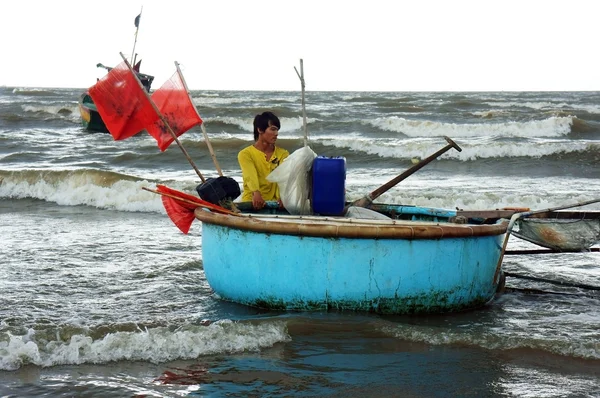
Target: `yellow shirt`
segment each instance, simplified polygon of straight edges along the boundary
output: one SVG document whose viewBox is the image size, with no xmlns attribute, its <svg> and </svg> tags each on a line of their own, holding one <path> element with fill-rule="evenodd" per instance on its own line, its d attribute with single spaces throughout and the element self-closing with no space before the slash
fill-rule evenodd
<svg viewBox="0 0 600 398">
<path fill-rule="evenodd" d="M 289 156 L 289 152 L 282 148 L 275 146 L 274 153 L 267 160 L 265 154 L 251 145 L 240 151 L 238 155 L 238 161 L 242 170 L 243 182 L 243 188 L 242 201 L 252 201 L 252 192 L 259 190 L 264 200 L 267 201 L 277 200 L 280 198 L 278 184 L 269 182 L 266 178 L 283 160 Z"/>
</svg>

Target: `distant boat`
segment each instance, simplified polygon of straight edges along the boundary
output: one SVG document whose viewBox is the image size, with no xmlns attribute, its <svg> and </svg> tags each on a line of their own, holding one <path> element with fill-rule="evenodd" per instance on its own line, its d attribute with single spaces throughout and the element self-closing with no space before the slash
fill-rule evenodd
<svg viewBox="0 0 600 398">
<path fill-rule="evenodd" d="M 85 130 L 108 133 L 109 132 L 97 109 L 97 108 L 88 92 L 87 91 L 81 95 L 78 102 L 82 124 Z M 147 92 L 150 92 L 151 86 L 154 79 L 154 76 L 143 74 L 139 72 L 141 63 L 141 60 L 136 63 L 135 58 L 138 56 L 135 53 L 135 49 L 141 16 L 142 11 L 134 20 L 134 25 L 136 28 L 134 44 L 132 52 L 132 58 L 133 70 L 135 71 L 138 78 Z M 98 62 L 97 67 L 103 68 L 110 72 L 111 68 L 99 63 Z"/>
<path fill-rule="evenodd" d="M 82 125 L 86 130 L 98 132 L 109 133 L 108 129 L 106 127 L 104 122 L 98 112 L 96 106 L 87 91 L 81 95 L 79 99 L 79 109 L 81 117 Z"/>
<path fill-rule="evenodd" d="M 87 91 L 80 96 L 78 103 L 83 128 L 89 131 L 108 133 L 109 132 L 94 103 L 88 92 Z M 151 86 L 154 79 L 154 76 L 149 75 L 138 72 L 141 61 L 139 61 L 134 68 L 139 79 L 146 91 L 150 92 Z M 110 67 L 106 67 L 100 63 L 96 66 L 104 68 L 109 72 L 112 68 Z"/>
</svg>

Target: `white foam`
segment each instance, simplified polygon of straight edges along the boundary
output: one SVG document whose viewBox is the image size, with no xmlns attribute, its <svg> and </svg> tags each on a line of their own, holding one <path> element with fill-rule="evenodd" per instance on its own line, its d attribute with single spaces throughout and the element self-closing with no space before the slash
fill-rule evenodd
<svg viewBox="0 0 600 398">
<path fill-rule="evenodd" d="M 97 176 L 86 174 L 74 174 L 60 180 L 51 182 L 42 179 L 32 182 L 25 180 L 15 181 L 9 178 L 5 178 L 0 186 L 0 197 L 23 198 L 35 198 L 67 206 L 85 205 L 99 208 L 126 211 L 155 212 L 161 213 L 165 212 L 159 195 L 141 189 L 144 187 L 154 188 L 155 184 L 145 180 L 137 181 L 119 180 L 111 186 L 103 186 Z"/>
<path fill-rule="evenodd" d="M 80 122 L 81 118 L 79 111 L 78 105 L 66 105 L 22 105 L 22 109 L 26 112 L 39 113 L 37 112 L 47 114 L 53 118 L 64 118 L 76 122 Z M 64 113 L 65 110 L 69 112 Z M 63 110 L 63 113 L 59 112 Z"/>
<path fill-rule="evenodd" d="M 36 332 L 31 329 L 23 336 L 8 335 L 8 341 L 0 341 L 0 370 L 15 370 L 27 364 L 45 367 L 60 365 L 92 363 L 97 364 L 123 360 L 134 361 L 145 361 L 156 363 L 185 359 L 193 359 L 205 355 L 249 351 L 257 351 L 263 348 L 270 347 L 279 342 L 285 342 L 290 340 L 285 323 L 280 321 L 255 324 L 235 322 L 228 320 L 221 320 L 206 326 L 185 325 L 172 332 L 167 326 L 133 332 L 121 332 L 109 333 L 100 339 L 94 340 L 89 336 L 81 334 L 74 335 L 65 341 L 59 339 L 48 341 L 36 338 Z"/>
<path fill-rule="evenodd" d="M 513 333 L 510 328 L 504 329 L 490 327 L 480 330 L 453 328 L 437 328 L 413 325 L 406 325 L 384 326 L 382 331 L 400 339 L 436 345 L 457 345 L 477 346 L 485 349 L 496 350 L 507 350 L 523 348 L 537 349 L 561 355 L 590 359 L 600 359 L 600 349 L 596 343 L 587 339 L 581 342 L 571 336 L 558 336 L 554 334 L 528 332 L 521 329 L 528 325 L 521 323 Z"/>
<path fill-rule="evenodd" d="M 252 132 L 253 130 L 253 122 L 254 116 L 246 118 L 232 117 L 216 117 L 203 119 L 205 120 L 207 130 L 210 129 L 210 124 L 213 123 L 218 122 L 230 125 L 234 125 L 245 131 Z M 289 133 L 296 133 L 302 129 L 303 121 L 301 117 L 295 117 L 291 118 L 285 117 L 280 118 L 281 126 L 280 133 L 284 134 Z M 316 121 L 313 119 L 311 120 L 307 120 L 307 124 Z"/>
<path fill-rule="evenodd" d="M 521 122 L 485 123 L 463 124 L 449 123 L 426 120 L 410 120 L 395 116 L 367 120 L 362 123 L 376 127 L 382 130 L 401 133 L 409 137 L 430 137 L 449 136 L 454 138 L 465 137 L 557 137 L 564 136 L 570 133 L 574 117 L 551 117 L 546 119 Z"/>
<path fill-rule="evenodd" d="M 539 110 L 547 109 L 554 110 L 565 107 L 570 107 L 570 105 L 566 103 L 561 103 L 559 104 L 547 101 L 537 102 L 530 102 L 503 101 L 499 101 L 495 102 L 484 102 L 482 103 L 491 107 L 512 108 L 528 108 L 532 109 Z"/>
<path fill-rule="evenodd" d="M 575 141 L 564 139 L 531 140 L 527 142 L 513 142 L 490 139 L 481 139 L 479 140 L 470 140 L 467 144 L 455 139 L 455 141 L 462 149 L 461 153 L 452 149 L 441 155 L 438 159 L 453 159 L 464 161 L 492 158 L 506 158 L 523 157 L 538 158 L 555 154 L 577 153 L 590 150 L 596 150 L 598 142 L 581 140 Z M 376 139 L 362 138 L 350 134 L 343 137 L 313 137 L 314 142 L 343 149 L 349 149 L 355 152 L 362 152 L 388 158 L 408 159 L 415 158 L 423 159 L 431 155 L 433 147 L 440 149 L 447 145 L 446 141 L 439 139 L 434 140 L 428 139 L 410 139 L 380 138 Z"/>
</svg>

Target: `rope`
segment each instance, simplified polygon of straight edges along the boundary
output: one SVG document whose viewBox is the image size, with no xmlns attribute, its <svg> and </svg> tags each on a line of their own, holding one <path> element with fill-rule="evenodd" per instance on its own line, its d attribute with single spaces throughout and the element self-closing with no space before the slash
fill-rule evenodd
<svg viewBox="0 0 600 398">
<path fill-rule="evenodd" d="M 503 293 L 511 293 L 518 292 L 526 294 L 547 294 L 551 295 L 570 296 L 575 296 L 580 297 L 581 293 L 558 292 L 542 290 L 541 289 L 525 288 L 505 287 Z M 590 297 L 595 298 L 595 295 L 585 295 L 584 293 L 583 297 Z"/>
<path fill-rule="evenodd" d="M 504 271 L 504 275 L 508 277 L 512 277 L 524 279 L 534 281 L 543 282 L 547 283 L 560 285 L 562 286 L 573 287 L 591 290 L 600 290 L 600 286 L 595 286 L 584 284 L 573 283 L 561 281 L 547 279 L 530 276 L 516 274 L 509 272 Z"/>
<path fill-rule="evenodd" d="M 595 247 L 587 249 L 574 251 L 557 250 L 551 249 L 542 249 L 520 250 L 506 250 L 504 255 L 511 255 L 534 254 L 541 254 L 564 253 L 577 253 L 596 252 L 600 252 L 600 248 Z"/>
</svg>

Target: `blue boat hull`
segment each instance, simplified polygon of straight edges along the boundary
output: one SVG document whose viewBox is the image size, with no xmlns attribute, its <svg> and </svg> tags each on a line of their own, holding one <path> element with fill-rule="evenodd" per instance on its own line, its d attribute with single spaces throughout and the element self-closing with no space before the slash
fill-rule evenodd
<svg viewBox="0 0 600 398">
<path fill-rule="evenodd" d="M 498 272 L 504 234 L 495 233 L 482 236 L 424 239 L 385 239 L 306 236 L 294 234 L 265 233 L 223 225 L 204 219 L 202 226 L 202 256 L 205 273 L 210 286 L 222 299 L 257 307 L 282 310 L 326 310 L 331 309 L 365 311 L 386 314 L 431 313 L 457 311 L 481 307 L 493 298 L 498 286 Z"/>
</svg>

